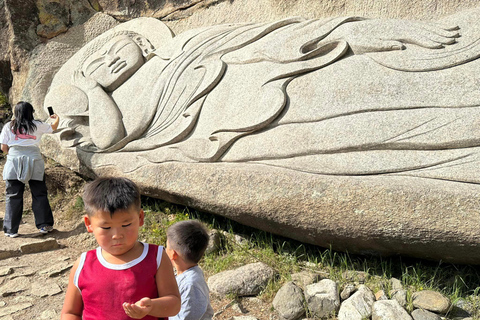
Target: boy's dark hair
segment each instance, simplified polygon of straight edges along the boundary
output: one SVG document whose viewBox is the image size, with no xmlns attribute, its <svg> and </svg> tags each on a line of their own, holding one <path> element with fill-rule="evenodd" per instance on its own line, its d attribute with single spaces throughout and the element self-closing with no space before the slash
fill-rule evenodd
<svg viewBox="0 0 480 320">
<path fill-rule="evenodd" d="M 116 177 L 101 177 L 86 185 L 83 195 L 83 199 L 86 211 L 89 216 L 100 210 L 105 212 L 109 212 L 111 216 L 118 210 L 126 210 L 132 205 L 136 208 L 140 209 L 140 193 L 136 184 L 132 181 L 126 178 Z"/>
<path fill-rule="evenodd" d="M 187 220 L 185 221 L 181 221 L 174 224 L 167 229 L 167 239 L 170 246 L 182 256 L 182 258 L 191 263 L 198 263 L 202 257 L 208 245 L 209 239 L 209 235 L 205 226 L 200 222 L 196 220 Z"/>
</svg>

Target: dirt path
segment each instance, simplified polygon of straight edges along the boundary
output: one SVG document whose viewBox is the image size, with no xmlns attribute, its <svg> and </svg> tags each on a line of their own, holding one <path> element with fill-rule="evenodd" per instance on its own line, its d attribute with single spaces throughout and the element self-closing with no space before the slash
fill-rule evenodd
<svg viewBox="0 0 480 320">
<path fill-rule="evenodd" d="M 92 244 L 89 235 L 84 233 L 79 233 L 75 230 L 56 230 L 48 235 L 43 236 L 38 234 L 34 225 L 28 221 L 22 225 L 20 230 L 22 236 L 14 239 L 8 238 L 1 239 L 0 252 L 4 257 L 13 256 L 0 261 L 0 319 L 58 319 L 59 317 L 68 280 L 68 273 L 74 261 L 88 244 Z M 27 253 L 25 252 L 40 251 L 37 253 Z M 55 249 L 56 245 L 60 248 Z"/>
<path fill-rule="evenodd" d="M 72 208 L 84 181 L 72 172 L 64 168 L 47 163 L 46 170 L 47 182 L 56 223 L 54 231 L 46 235 L 40 234 L 35 226 L 34 219 L 31 209 L 30 191 L 26 188 L 24 200 L 24 214 L 19 231 L 20 236 L 16 238 L 5 237 L 1 231 L 0 246 L 0 320 L 59 319 L 68 280 L 69 270 L 81 252 L 92 249 L 96 247 L 94 238 L 86 232 L 81 220 L 81 212 L 76 212 Z M 3 220 L 5 204 L 5 189 L 4 182 L 0 179 L 0 225 L 3 226 Z M 3 170 L 3 159 L 0 159 L 0 171 Z"/>
</svg>

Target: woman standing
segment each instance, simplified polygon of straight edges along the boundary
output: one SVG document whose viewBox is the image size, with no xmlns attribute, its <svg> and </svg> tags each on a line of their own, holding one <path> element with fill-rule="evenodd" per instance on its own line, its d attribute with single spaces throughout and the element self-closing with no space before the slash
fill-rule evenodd
<svg viewBox="0 0 480 320">
<path fill-rule="evenodd" d="M 6 124 L 3 128 L 0 135 L 1 150 L 8 155 L 3 172 L 3 178 L 6 184 L 6 207 L 3 228 L 6 236 L 14 238 L 18 236 L 18 231 L 23 211 L 23 195 L 26 181 L 28 182 L 32 193 L 32 209 L 34 214 L 36 226 L 41 234 L 53 231 L 53 216 L 47 195 L 47 189 L 44 178 L 44 162 L 38 146 L 44 133 L 50 133 L 57 129 L 59 122 L 59 118 L 55 113 L 49 117 L 54 120 L 52 125 L 33 119 L 34 110 L 32 105 L 27 102 L 18 102 L 13 110 L 15 119 Z"/>
</svg>

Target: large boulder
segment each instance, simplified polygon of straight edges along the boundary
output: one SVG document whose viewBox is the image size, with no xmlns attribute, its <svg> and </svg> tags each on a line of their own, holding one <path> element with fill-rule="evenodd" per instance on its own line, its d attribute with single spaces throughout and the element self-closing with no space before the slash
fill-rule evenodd
<svg viewBox="0 0 480 320">
<path fill-rule="evenodd" d="M 305 22 L 301 19 L 287 19 L 269 24 L 216 26 L 202 31 L 195 30 L 174 37 L 169 29 L 155 19 L 137 19 L 117 26 L 78 51 L 56 74 L 45 100 L 66 121 L 57 135 L 45 137 L 42 148 L 46 155 L 79 172 L 90 176 L 111 174 L 127 176 L 138 183 L 145 194 L 222 215 L 251 226 L 305 242 L 354 253 L 397 254 L 462 263 L 480 263 L 479 206 L 480 179 L 476 172 L 478 160 L 477 113 L 477 94 L 476 51 L 469 46 L 478 42 L 480 8 L 443 19 L 442 24 L 461 26 L 462 38 L 455 27 L 436 30 L 445 36 L 440 40 L 428 30 L 439 26 L 414 22 L 400 23 L 396 20 L 364 20 L 353 17 Z M 107 53 L 118 41 L 138 46 L 134 72 L 109 84 L 97 78 L 93 85 L 74 70 L 80 66 L 90 74 L 106 64 L 98 64 L 106 58 L 98 50 L 94 59 L 88 56 L 100 48 Z M 381 40 L 368 38 L 375 29 L 383 38 L 384 29 L 395 39 L 398 34 L 413 35 L 413 39 L 384 44 L 401 50 L 385 51 Z M 417 35 L 424 34 L 444 42 L 442 46 L 418 42 Z M 126 36 L 124 31 L 134 31 L 144 36 L 149 42 Z"/>
<path fill-rule="evenodd" d="M 259 294 L 267 286 L 268 282 L 274 279 L 276 272 L 269 266 L 261 262 L 253 263 L 245 265 L 233 270 L 227 270 L 211 276 L 208 280 L 208 286 L 213 293 L 222 297 L 231 294 L 238 296 L 253 296 Z"/>
<path fill-rule="evenodd" d="M 204 163 L 182 163 L 174 162 L 159 164 L 149 163 L 140 158 L 141 166 L 133 171 L 124 172 L 121 168 L 129 162 L 122 155 L 117 155 L 118 166 L 91 167 L 97 158 L 73 149 L 64 150 L 54 136 L 44 136 L 42 151 L 48 156 L 80 173 L 92 177 L 96 175 L 119 175 L 128 177 L 139 184 L 144 194 L 225 216 L 246 225 L 304 242 L 360 254 L 399 254 L 423 258 L 471 264 L 480 264 L 480 242 L 477 231 L 480 224 L 478 213 L 480 187 L 476 185 L 410 177 L 383 176 L 350 177 L 317 175 L 284 169 L 252 164 Z"/>
</svg>

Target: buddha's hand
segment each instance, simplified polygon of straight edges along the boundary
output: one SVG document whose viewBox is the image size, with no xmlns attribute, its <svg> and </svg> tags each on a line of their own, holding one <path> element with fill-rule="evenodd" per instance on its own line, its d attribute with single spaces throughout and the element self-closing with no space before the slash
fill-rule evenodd
<svg viewBox="0 0 480 320">
<path fill-rule="evenodd" d="M 79 70 L 75 70 L 72 76 L 72 81 L 73 85 L 74 85 L 85 92 L 87 92 L 92 89 L 98 86 L 98 83 L 94 80 L 84 75 L 83 71 Z"/>
<path fill-rule="evenodd" d="M 402 50 L 406 48 L 404 44 L 413 44 L 424 48 L 437 49 L 456 43 L 456 38 L 460 37 L 459 26 L 448 27 L 444 27 L 431 23 L 403 20 L 363 20 L 342 25 L 331 34 L 342 37 L 347 41 L 355 54 L 360 54 L 368 52 L 372 52 L 396 50 Z"/>
</svg>

